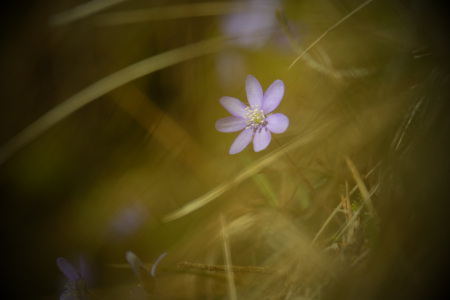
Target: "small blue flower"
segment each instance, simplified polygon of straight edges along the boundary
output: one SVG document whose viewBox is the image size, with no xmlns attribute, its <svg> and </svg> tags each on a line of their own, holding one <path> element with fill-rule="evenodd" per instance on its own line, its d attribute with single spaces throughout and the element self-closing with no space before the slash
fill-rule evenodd
<svg viewBox="0 0 450 300">
<path fill-rule="evenodd" d="M 149 271 L 137 255 L 130 251 L 126 251 L 126 258 L 137 277 L 140 279 L 141 283 L 147 294 L 152 294 L 155 289 L 155 279 L 154 281 L 156 267 L 163 257 L 164 258 L 167 254 L 167 252 L 161 254 L 152 267 L 151 271 Z M 134 293 L 138 293 L 138 291 L 134 291 Z"/>
<path fill-rule="evenodd" d="M 264 93 L 259 81 L 253 75 L 247 75 L 245 87 L 249 104 L 248 106 L 237 99 L 232 97 L 222 97 L 219 101 L 226 110 L 233 116 L 220 119 L 216 122 L 215 126 L 217 130 L 224 133 L 242 131 L 231 146 L 229 153 L 234 154 L 238 153 L 245 149 L 249 143 L 253 140 L 254 151 L 258 152 L 267 148 L 271 140 L 271 133 L 283 133 L 289 127 L 289 120 L 284 114 L 278 113 L 270 114 L 277 108 L 283 97 L 285 88 L 284 83 L 280 80 L 274 81 Z"/>
<path fill-rule="evenodd" d="M 65 286 L 65 291 L 60 295 L 60 300 L 84 300 L 87 292 L 85 280 L 83 278 L 85 268 L 85 264 L 84 260 L 80 254 L 80 272 L 66 259 L 61 257 L 57 258 L 57 266 L 61 271 L 69 280 Z"/>
<path fill-rule="evenodd" d="M 241 1 L 248 8 L 239 13 L 228 14 L 223 18 L 220 24 L 224 32 L 227 36 L 234 37 L 232 42 L 238 44 L 239 46 L 251 48 L 259 48 L 265 44 L 273 33 L 277 25 L 276 12 L 281 1 L 279 0 L 274 0 L 269 2 L 258 0 Z"/>
</svg>

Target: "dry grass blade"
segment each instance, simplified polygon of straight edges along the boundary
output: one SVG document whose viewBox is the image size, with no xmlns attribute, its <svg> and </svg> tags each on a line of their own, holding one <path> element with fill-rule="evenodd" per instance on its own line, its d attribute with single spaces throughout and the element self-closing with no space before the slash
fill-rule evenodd
<svg viewBox="0 0 450 300">
<path fill-rule="evenodd" d="M 360 214 L 361 214 L 362 210 L 368 202 L 368 201 L 371 197 L 377 190 L 379 186 L 380 185 L 378 185 L 374 187 L 368 197 L 364 199 L 364 201 L 360 208 L 353 214 L 353 216 L 342 229 L 339 233 L 336 238 L 336 240 L 340 238 L 346 231 L 350 226 L 354 226 L 355 223 Z"/>
<path fill-rule="evenodd" d="M 353 216 L 353 214 L 350 201 L 350 197 L 349 192 L 348 183 L 347 181 L 345 186 L 346 188 L 346 192 L 345 196 L 342 196 L 341 194 L 341 200 L 345 210 L 346 210 L 346 217 L 347 223 Z"/>
<path fill-rule="evenodd" d="M 368 191 L 358 171 L 352 161 L 347 157 L 345 157 L 346 162 L 357 184 L 358 188 L 360 191 L 361 195 L 365 200 L 367 204 L 368 210 L 372 218 L 376 218 L 376 213 Z"/>
<path fill-rule="evenodd" d="M 126 0 L 93 0 L 95 1 L 90 1 L 82 4 L 71 9 L 55 15 L 50 19 L 50 24 L 54 26 L 59 26 L 64 25 L 69 23 L 86 17 L 92 14 L 96 13 L 100 11 L 108 8 Z"/>
<path fill-rule="evenodd" d="M 354 14 L 373 1 L 374 0 L 369 0 L 363 3 L 351 12 L 341 19 L 336 23 L 328 29 L 321 35 L 307 48 L 299 55 L 289 67 L 288 70 L 292 68 L 295 63 L 299 60 L 311 49 L 330 32 L 350 17 Z"/>
<path fill-rule="evenodd" d="M 396 146 L 393 148 L 397 151 L 400 147 L 407 132 L 412 124 L 414 119 L 415 119 L 420 107 L 421 107 L 424 101 L 424 97 L 421 97 L 413 107 L 412 106 L 412 111 L 408 114 L 406 119 L 404 122 L 405 124 L 399 128 L 393 140 L 392 144 Z"/>
<path fill-rule="evenodd" d="M 331 122 L 327 124 L 324 124 L 294 140 L 260 159 L 230 180 L 214 188 L 205 194 L 189 203 L 177 210 L 163 217 L 163 222 L 168 222 L 182 217 L 200 208 L 215 199 L 222 194 L 272 163 L 279 159 L 282 155 L 295 149 L 298 147 L 305 145 L 311 142 L 316 136 L 324 134 L 328 128 L 332 127 L 333 123 Z"/>
<path fill-rule="evenodd" d="M 229 244 L 228 231 L 227 233 L 226 223 L 225 219 L 223 215 L 221 215 L 222 238 L 223 240 L 223 250 L 226 267 L 226 275 L 228 287 L 228 291 L 229 297 L 232 300 L 237 300 L 237 295 L 234 277 L 234 275 L 230 249 Z"/>
<path fill-rule="evenodd" d="M 313 240 L 310 245 L 311 246 L 313 246 L 316 241 L 320 235 L 321 235 L 324 230 L 328 225 L 333 218 L 339 211 L 342 207 L 342 203 L 340 203 L 333 211 L 324 223 L 320 229 L 315 236 Z"/>
<path fill-rule="evenodd" d="M 302 59 L 309 67 L 323 74 L 331 76 L 337 79 L 346 78 L 357 78 L 369 75 L 372 71 L 368 70 L 364 68 L 354 68 L 343 70 L 333 68 L 332 64 L 327 55 L 326 65 L 314 59 L 313 56 L 304 51 L 303 49 L 297 42 L 289 27 L 288 22 L 283 12 L 277 11 L 277 17 L 278 21 L 289 41 L 291 46 L 296 53 L 300 54 L 300 57 L 297 59 Z"/>
<path fill-rule="evenodd" d="M 247 2 L 226 2 L 222 3 L 218 2 L 212 2 L 210 3 L 196 3 L 173 5 L 161 7 L 154 7 L 147 9 L 145 9 L 107 13 L 97 16 L 95 20 L 96 24 L 102 26 L 111 26 L 127 24 L 131 24 L 161 20 L 207 16 L 211 16 L 247 12 L 262 11 L 267 10 L 271 11 L 275 8 L 273 4 L 262 2 L 257 6 L 251 4 Z"/>
<path fill-rule="evenodd" d="M 119 106 L 151 134 L 152 138 L 157 140 L 160 143 L 170 152 L 193 171 L 200 178 L 208 184 L 212 184 L 211 176 L 208 175 L 219 168 L 217 164 L 178 122 L 172 118 L 162 110 L 141 91 L 134 86 L 130 84 L 121 88 L 121 93 L 112 93 L 112 96 Z M 183 145 L 184 152 L 188 153 L 188 155 L 180 155 L 179 145 Z M 127 94 L 126 101 L 122 101 L 123 94 Z"/>
<path fill-rule="evenodd" d="M 0 164 L 6 160 L 17 151 L 54 125 L 82 107 L 96 99 L 127 83 L 151 73 L 187 60 L 222 50 L 225 45 L 225 40 L 221 38 L 215 38 L 192 44 L 162 53 L 133 64 L 102 79 L 82 90 L 48 112 L 26 128 L 7 143 L 0 148 Z"/>
<path fill-rule="evenodd" d="M 353 218 L 353 214 L 350 202 L 350 199 L 348 189 L 348 184 L 346 181 L 346 192 L 345 197 L 341 195 L 341 199 L 342 205 L 345 211 L 346 220 L 347 224 Z M 353 241 L 354 233 L 357 227 L 358 222 L 354 222 L 353 225 L 349 225 L 348 228 L 347 234 L 344 238 L 343 241 L 344 245 L 348 245 L 353 243 Z"/>
</svg>

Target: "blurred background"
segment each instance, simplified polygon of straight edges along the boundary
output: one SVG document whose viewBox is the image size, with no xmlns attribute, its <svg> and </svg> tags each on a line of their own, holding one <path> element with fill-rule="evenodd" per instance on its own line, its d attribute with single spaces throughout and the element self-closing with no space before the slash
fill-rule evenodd
<svg viewBox="0 0 450 300">
<path fill-rule="evenodd" d="M 16 299 L 59 299 L 67 280 L 56 265 L 56 257 L 64 257 L 77 266 L 80 253 L 84 256 L 90 269 L 86 275 L 87 287 L 101 299 L 419 299 L 440 293 L 446 282 L 442 272 L 448 270 L 448 202 L 449 66 L 446 10 L 437 1 L 333 0 L 308 1 L 192 1 L 94 0 L 90 1 L 37 1 L 3 4 L 1 34 L 0 178 L 1 228 L 4 252 L 5 293 Z M 274 134 L 269 148 L 256 154 L 250 145 L 236 156 L 227 153 L 237 134 L 216 132 L 214 122 L 230 114 L 218 103 L 222 96 L 233 96 L 246 103 L 245 80 L 248 73 L 258 78 L 264 90 L 276 79 L 284 80 L 286 94 L 276 111 L 288 116 L 291 124 L 284 134 Z M 169 252 L 159 264 L 155 276 L 155 292 L 134 294 L 139 281 L 125 260 L 125 251 L 132 251 L 150 267 L 162 253 Z M 183 261 L 204 265 L 261 266 L 271 274 L 260 274 L 250 269 L 237 274 L 230 286 L 226 273 L 178 265 Z M 231 262 L 224 259 L 225 248 L 230 248 Z"/>
</svg>

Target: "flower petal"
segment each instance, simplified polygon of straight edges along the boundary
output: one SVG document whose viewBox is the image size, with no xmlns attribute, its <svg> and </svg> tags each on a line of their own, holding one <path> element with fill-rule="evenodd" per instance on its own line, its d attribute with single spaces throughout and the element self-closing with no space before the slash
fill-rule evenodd
<svg viewBox="0 0 450 300">
<path fill-rule="evenodd" d="M 283 97 L 285 89 L 283 81 L 279 80 L 275 80 L 269 87 L 266 91 L 263 97 L 262 104 L 262 109 L 266 115 L 267 114 L 268 114 L 275 110 L 281 101 Z"/>
<path fill-rule="evenodd" d="M 167 252 L 166 252 L 162 254 L 161 254 L 153 265 L 151 270 L 151 274 L 154 278 L 155 277 L 155 273 L 156 267 L 158 264 L 162 259 L 163 258 L 167 255 Z"/>
<path fill-rule="evenodd" d="M 265 128 L 260 131 L 258 129 L 253 140 L 254 151 L 257 152 L 261 151 L 267 148 L 267 147 L 270 143 L 271 139 L 271 132 Z"/>
<path fill-rule="evenodd" d="M 87 299 L 85 298 L 86 290 L 86 283 L 81 277 L 80 279 L 76 281 L 75 286 L 76 289 L 79 297 L 79 299 Z"/>
<path fill-rule="evenodd" d="M 79 258 L 79 264 L 80 274 L 82 278 L 87 279 L 87 278 L 89 274 L 88 269 L 89 271 L 88 265 L 86 261 L 82 255 L 80 253 Z"/>
<path fill-rule="evenodd" d="M 271 115 L 270 115 L 266 118 L 267 124 L 268 122 L 267 127 L 271 132 L 276 133 L 283 133 L 287 129 L 289 125 L 289 121 L 288 117 L 281 113 L 276 113 Z"/>
<path fill-rule="evenodd" d="M 250 75 L 248 75 L 246 79 L 246 83 L 245 85 L 247 96 L 248 101 L 250 105 L 250 106 L 254 106 L 258 105 L 261 108 L 263 96 L 263 90 L 259 82 L 254 76 Z"/>
<path fill-rule="evenodd" d="M 80 275 L 73 265 L 66 259 L 61 257 L 58 257 L 57 260 L 57 266 L 66 277 L 75 282 L 79 279 L 81 278 Z"/>
<path fill-rule="evenodd" d="M 130 251 L 126 251 L 126 259 L 129 263 L 137 277 L 141 280 L 148 274 L 151 274 L 147 269 L 140 259 L 137 255 Z"/>
<path fill-rule="evenodd" d="M 228 117 L 220 119 L 215 123 L 215 127 L 219 132 L 223 132 L 225 133 L 230 132 L 234 132 L 239 131 L 243 129 L 248 125 L 245 120 L 241 117 L 233 116 L 229 117 Z"/>
<path fill-rule="evenodd" d="M 244 103 L 237 99 L 232 97 L 224 96 L 226 97 L 222 97 L 219 101 L 224 108 L 233 115 L 241 117 L 245 115 L 247 106 Z"/>
<path fill-rule="evenodd" d="M 239 135 L 235 140 L 231 146 L 230 151 L 229 149 L 229 154 L 235 154 L 240 152 L 245 149 L 250 142 L 251 142 L 253 135 L 253 129 L 251 128 L 247 128 L 239 134 Z"/>
</svg>

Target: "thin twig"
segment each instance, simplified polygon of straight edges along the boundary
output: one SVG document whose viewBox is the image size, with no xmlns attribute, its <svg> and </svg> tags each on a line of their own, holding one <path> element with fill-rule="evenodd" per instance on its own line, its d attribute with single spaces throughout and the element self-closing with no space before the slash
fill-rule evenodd
<svg viewBox="0 0 450 300">
<path fill-rule="evenodd" d="M 200 263 L 196 263 L 184 261 L 182 261 L 177 264 L 178 268 L 190 270 L 195 270 L 216 273 L 224 273 L 228 270 L 226 265 L 209 265 Z M 247 266 L 236 266 L 232 265 L 231 267 L 234 273 L 252 273 L 268 275 L 276 273 L 270 269 L 265 267 Z"/>
</svg>

